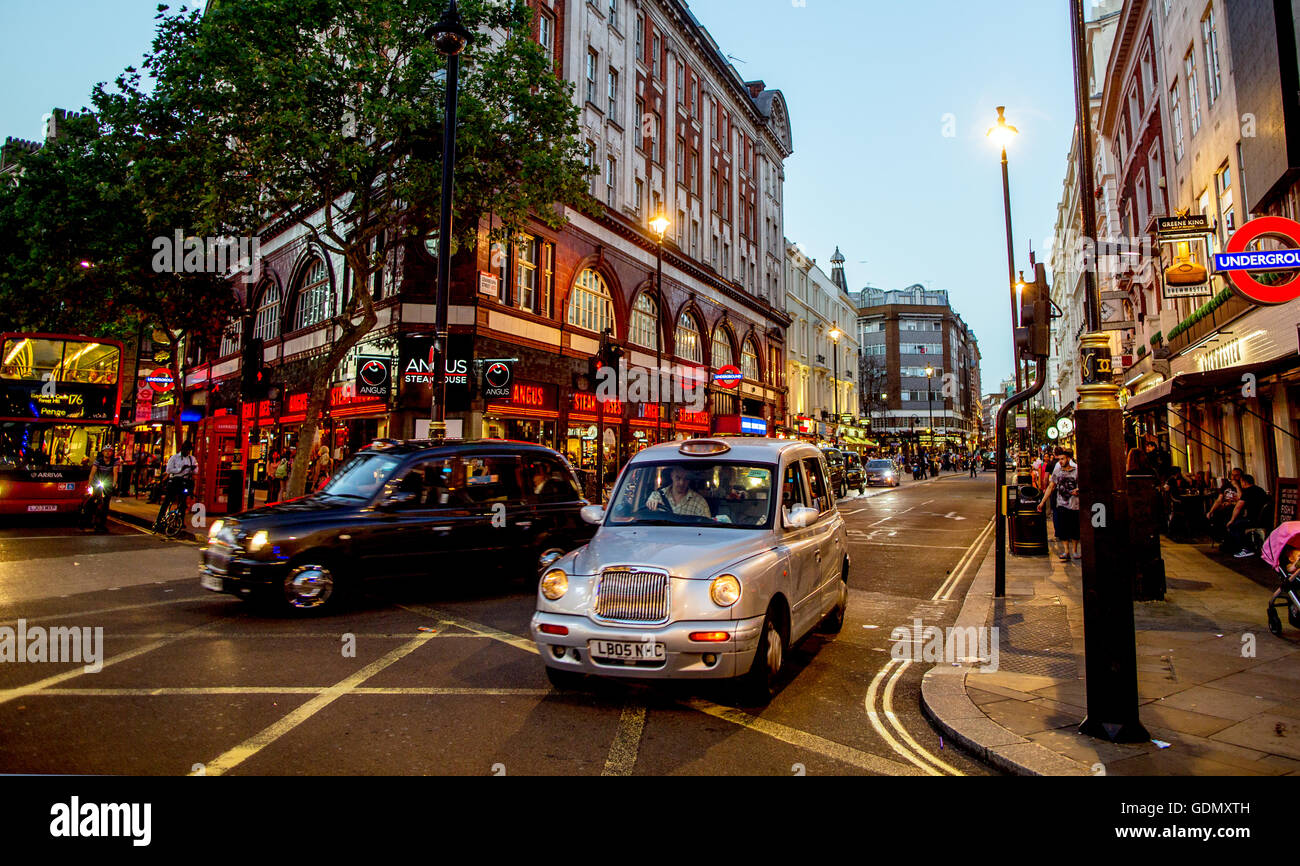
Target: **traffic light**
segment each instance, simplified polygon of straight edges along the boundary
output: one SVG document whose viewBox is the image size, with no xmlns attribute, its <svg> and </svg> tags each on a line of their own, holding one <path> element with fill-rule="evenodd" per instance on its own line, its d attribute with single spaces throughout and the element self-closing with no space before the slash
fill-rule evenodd
<svg viewBox="0 0 1300 866">
<path fill-rule="evenodd" d="M 1051 312 L 1050 289 L 1044 264 L 1037 263 L 1035 273 L 1035 280 L 1031 283 L 1024 282 L 1023 277 L 1017 287 L 1020 300 L 1020 325 L 1015 330 L 1015 342 L 1020 357 L 1024 360 L 1034 360 L 1048 357 L 1050 353 L 1050 332 Z"/>
<path fill-rule="evenodd" d="M 241 394 L 246 398 L 258 400 L 267 399 L 271 389 L 270 372 L 264 363 L 264 341 L 260 338 L 252 338 L 245 343 L 242 362 L 241 379 Z"/>
</svg>

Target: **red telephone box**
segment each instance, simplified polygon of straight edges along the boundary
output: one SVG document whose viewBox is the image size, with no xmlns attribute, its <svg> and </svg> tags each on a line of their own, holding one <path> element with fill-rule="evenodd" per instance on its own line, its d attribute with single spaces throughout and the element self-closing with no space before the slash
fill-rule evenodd
<svg viewBox="0 0 1300 866">
<path fill-rule="evenodd" d="M 195 491 L 195 501 L 203 503 L 208 515 L 223 515 L 231 512 L 228 496 L 228 488 L 232 472 L 242 470 L 242 455 L 238 446 L 238 433 L 239 419 L 233 415 L 204 418 L 200 423 L 195 455 L 198 462 Z M 238 504 L 234 511 L 243 510 Z"/>
</svg>

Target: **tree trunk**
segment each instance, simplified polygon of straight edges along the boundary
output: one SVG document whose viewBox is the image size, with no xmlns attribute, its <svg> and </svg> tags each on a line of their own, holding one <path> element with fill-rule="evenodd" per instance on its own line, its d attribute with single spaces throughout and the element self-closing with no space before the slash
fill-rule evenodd
<svg viewBox="0 0 1300 866">
<path fill-rule="evenodd" d="M 170 425 L 172 432 L 174 453 L 179 453 L 183 441 L 182 410 L 181 402 L 184 396 L 182 361 L 180 354 L 181 337 L 168 331 L 170 363 L 170 369 L 173 379 L 171 415 Z"/>
<path fill-rule="evenodd" d="M 372 330 L 377 321 L 377 317 L 371 307 L 359 324 L 346 326 L 340 339 L 331 344 L 331 349 L 325 360 L 313 375 L 309 400 L 304 420 L 299 429 L 297 451 L 291 467 L 288 483 L 288 493 L 283 498 L 299 497 L 305 493 L 306 476 L 313 456 L 313 446 L 316 433 L 319 429 L 321 417 L 327 403 L 334 374 L 339 365 L 355 345 Z"/>
</svg>

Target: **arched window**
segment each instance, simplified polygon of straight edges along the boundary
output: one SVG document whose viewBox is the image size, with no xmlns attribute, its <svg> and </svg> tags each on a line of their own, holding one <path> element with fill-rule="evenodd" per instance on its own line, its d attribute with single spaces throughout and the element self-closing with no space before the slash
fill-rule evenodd
<svg viewBox="0 0 1300 866">
<path fill-rule="evenodd" d="M 723 326 L 719 326 L 714 331 L 712 343 L 712 366 L 716 370 L 722 367 L 733 365 L 734 361 L 733 349 L 726 330 Z"/>
<path fill-rule="evenodd" d="M 754 381 L 762 381 L 760 374 L 757 350 L 752 339 L 747 339 L 744 344 L 742 354 L 742 362 L 741 367 L 744 378 Z"/>
<path fill-rule="evenodd" d="M 274 283 L 268 283 L 262 290 L 257 307 L 254 328 L 254 338 L 268 341 L 280 337 L 280 325 L 281 305 L 280 288 Z"/>
<path fill-rule="evenodd" d="M 307 269 L 298 294 L 295 322 L 295 330 L 318 324 L 328 318 L 330 314 L 331 290 L 328 272 L 323 259 L 316 259 Z"/>
<path fill-rule="evenodd" d="M 642 292 L 637 298 L 632 310 L 630 325 L 630 338 L 632 343 L 648 348 L 655 349 L 659 348 L 659 323 L 658 306 L 653 296 L 647 292 Z"/>
<path fill-rule="evenodd" d="M 232 318 L 223 331 L 217 358 L 224 357 L 238 353 L 242 343 L 242 328 L 243 322 L 242 317 L 237 316 Z"/>
<path fill-rule="evenodd" d="M 699 329 L 693 316 L 685 312 L 680 315 L 675 331 L 676 355 L 682 359 L 702 364 L 704 362 L 702 342 Z"/>
<path fill-rule="evenodd" d="M 614 323 L 613 308 L 609 292 L 604 280 L 595 270 L 585 269 L 578 275 L 569 299 L 567 323 L 597 333 L 602 333 L 608 328 L 612 328 Z"/>
</svg>

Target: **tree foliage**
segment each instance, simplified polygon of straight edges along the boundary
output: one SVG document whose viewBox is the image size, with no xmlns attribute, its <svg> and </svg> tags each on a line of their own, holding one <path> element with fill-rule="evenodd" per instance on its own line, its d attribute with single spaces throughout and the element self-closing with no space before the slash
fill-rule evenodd
<svg viewBox="0 0 1300 866">
<path fill-rule="evenodd" d="M 292 219 L 317 249 L 344 260 L 347 274 L 329 348 L 319 359 L 288 489 L 301 493 L 314 439 L 336 369 L 377 323 L 370 278 L 384 265 L 380 244 L 438 229 L 445 58 L 434 49 L 429 33 L 445 8 L 440 0 L 223 0 L 202 13 L 160 14 L 158 34 L 140 71 L 127 71 L 112 92 L 102 88 L 96 99 L 119 133 L 159 142 L 139 172 L 169 184 L 174 173 L 190 184 L 203 212 L 200 227 L 223 227 L 237 234 L 263 232 L 274 219 Z M 564 222 L 556 203 L 590 207 L 572 92 L 531 37 L 532 13 L 522 0 L 464 0 L 460 13 L 474 37 L 462 56 L 453 235 L 461 248 L 473 247 L 482 218 L 493 214 L 496 238 L 511 236 L 533 215 L 556 228 Z"/>
</svg>

